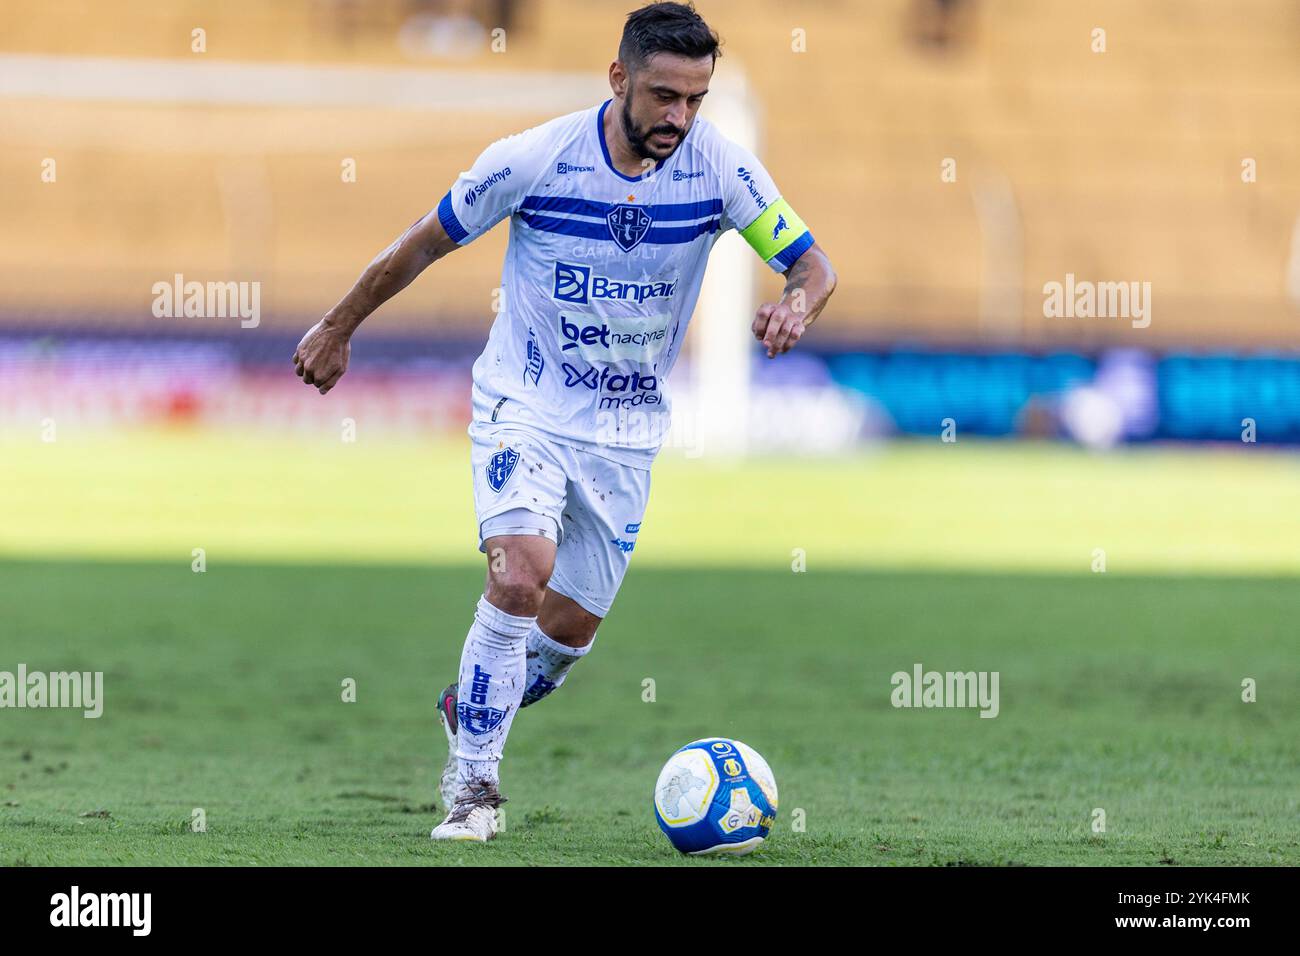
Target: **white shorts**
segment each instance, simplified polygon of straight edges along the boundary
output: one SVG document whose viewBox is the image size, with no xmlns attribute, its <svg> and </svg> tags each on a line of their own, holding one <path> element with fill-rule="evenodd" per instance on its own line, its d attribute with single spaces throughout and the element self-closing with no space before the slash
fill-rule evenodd
<svg viewBox="0 0 1300 956">
<path fill-rule="evenodd" d="M 484 539 L 505 534 L 542 534 L 558 544 L 556 561 L 548 586 L 601 618 L 607 616 L 630 561 L 648 499 L 650 473 L 507 425 L 491 429 L 471 428 L 471 459 L 480 551 L 485 551 Z"/>
</svg>

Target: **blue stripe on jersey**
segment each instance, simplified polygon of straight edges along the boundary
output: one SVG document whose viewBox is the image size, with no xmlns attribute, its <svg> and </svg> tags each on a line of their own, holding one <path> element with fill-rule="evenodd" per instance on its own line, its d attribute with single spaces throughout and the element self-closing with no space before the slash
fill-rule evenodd
<svg viewBox="0 0 1300 956">
<path fill-rule="evenodd" d="M 560 213 L 581 215 L 603 219 L 608 211 L 610 204 L 576 197 L 529 195 L 520 202 L 520 210 L 533 210 L 543 212 L 551 211 Z"/>
<path fill-rule="evenodd" d="M 613 241 L 607 222 L 563 218 L 520 212 L 520 219 L 527 225 L 537 230 L 596 240 Z M 652 244 L 680 244 L 689 242 L 701 235 L 720 230 L 720 218 L 714 218 L 682 227 L 650 227 L 643 241 Z"/>
<path fill-rule="evenodd" d="M 588 220 L 566 219 L 525 212 L 519 212 L 520 219 L 529 226 L 537 230 L 585 238 L 612 240 L 607 223 L 603 221 L 597 222 Z"/>
<path fill-rule="evenodd" d="M 720 219 L 716 218 L 682 227 L 650 227 L 644 241 L 655 244 L 678 244 L 690 242 L 701 235 L 715 232 L 720 229 Z"/>
<path fill-rule="evenodd" d="M 609 210 L 618 204 L 601 202 L 578 197 L 530 195 L 521 200 L 520 209 L 555 212 L 593 217 L 604 219 Z M 720 198 L 691 202 L 647 205 L 639 208 L 645 209 L 656 223 L 670 221 L 687 221 L 722 214 L 723 204 Z"/>
<path fill-rule="evenodd" d="M 810 231 L 806 229 L 801 236 L 772 258 L 788 269 L 813 245 L 815 241 Z"/>
<path fill-rule="evenodd" d="M 438 218 L 449 238 L 459 244 L 468 236 L 468 232 L 462 225 L 457 218 L 452 207 L 451 194 L 449 190 L 439 203 L 437 210 Z"/>
</svg>

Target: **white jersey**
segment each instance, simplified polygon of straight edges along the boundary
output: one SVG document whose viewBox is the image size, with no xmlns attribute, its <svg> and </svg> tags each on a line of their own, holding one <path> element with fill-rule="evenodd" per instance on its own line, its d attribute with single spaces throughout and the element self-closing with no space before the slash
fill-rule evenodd
<svg viewBox="0 0 1300 956">
<path fill-rule="evenodd" d="M 626 177 L 612 166 L 601 123 L 612 102 L 563 116 L 490 144 L 443 198 L 436 212 L 448 236 L 465 246 L 509 215 L 510 237 L 502 273 L 502 302 L 484 351 L 473 366 L 473 433 L 493 424 L 518 426 L 631 466 L 648 468 L 667 433 L 670 403 L 666 381 L 680 353 L 714 241 L 725 231 L 736 227 L 774 271 L 785 272 L 814 241 L 757 159 L 699 116 L 675 152 L 642 177 Z"/>
</svg>

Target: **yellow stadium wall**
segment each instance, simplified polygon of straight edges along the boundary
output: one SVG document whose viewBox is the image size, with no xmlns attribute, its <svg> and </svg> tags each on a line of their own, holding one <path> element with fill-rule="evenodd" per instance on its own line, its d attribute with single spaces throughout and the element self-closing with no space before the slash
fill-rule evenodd
<svg viewBox="0 0 1300 956">
<path fill-rule="evenodd" d="M 1300 11 L 1285 1 L 998 0 L 965 7 L 961 42 L 942 54 L 910 40 L 915 7 L 905 0 L 863 3 L 753 0 L 697 4 L 726 44 L 719 70 L 743 69 L 760 102 L 765 130 L 762 159 L 838 266 L 841 285 L 820 334 L 833 338 L 1017 339 L 1030 345 L 1181 344 L 1256 346 L 1291 344 L 1300 310 L 1286 295 L 1287 266 L 1300 203 Z M 265 326 L 294 328 L 331 306 L 373 254 L 431 206 L 488 141 L 549 117 L 502 110 L 474 118 L 392 110 L 192 106 L 0 97 L 0 171 L 5 229 L 0 232 L 0 311 L 8 320 L 101 321 L 152 329 L 150 285 L 169 277 L 261 279 Z M 521 4 L 504 54 L 487 52 L 462 60 L 411 60 L 397 41 L 398 27 L 417 5 L 393 2 L 164 3 L 51 1 L 0 7 L 0 52 L 191 59 L 190 30 L 206 29 L 208 59 L 605 73 L 630 2 L 547 0 Z M 374 326 L 391 331 L 482 328 L 488 321 L 507 235 L 500 229 L 435 269 L 383 311 Z M 1150 281 L 1154 300 L 1151 328 L 1043 318 L 1041 288 L 1068 273 L 1098 281 Z M 1020 243 L 1017 328 L 997 331 L 981 323 L 981 286 L 988 246 L 977 210 L 981 195 L 1010 198 Z M 57 184 L 40 182 L 41 161 L 57 158 Z M 339 179 L 343 157 L 357 160 L 357 183 Z M 956 160 L 957 182 L 941 181 L 941 162 Z M 1094 28 L 1106 30 L 1106 53 L 1092 52 Z M 1242 182 L 1244 159 L 1255 160 L 1258 181 Z M 806 53 L 791 51 L 794 30 L 806 31 Z M 763 293 L 777 295 L 781 278 L 764 276 Z"/>
</svg>

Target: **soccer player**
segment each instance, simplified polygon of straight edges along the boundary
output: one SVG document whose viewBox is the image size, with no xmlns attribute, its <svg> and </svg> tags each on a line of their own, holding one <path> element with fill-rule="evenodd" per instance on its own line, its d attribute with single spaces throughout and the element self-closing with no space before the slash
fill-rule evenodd
<svg viewBox="0 0 1300 956">
<path fill-rule="evenodd" d="M 787 279 L 781 300 L 759 307 L 751 328 L 771 359 L 791 349 L 822 311 L 837 282 L 829 260 L 758 160 L 698 116 L 719 55 L 717 36 L 691 6 L 661 1 L 630 13 L 609 76 L 612 99 L 491 143 L 431 211 L 376 257 L 347 295 L 304 336 L 293 356 L 298 376 L 325 394 L 347 370 L 351 337 L 361 322 L 432 263 L 510 218 L 510 239 L 502 274 L 504 304 L 473 367 L 471 457 L 480 550 L 488 555 L 487 581 L 463 647 L 458 680 L 443 691 L 437 704 L 451 750 L 440 789 L 447 818 L 432 831 L 432 838 L 486 841 L 498 830 L 499 764 L 507 735 L 518 710 L 552 694 L 591 646 L 628 567 L 648 498 L 650 467 L 665 434 L 669 403 L 667 379 L 679 355 L 713 244 L 723 231 L 736 228 L 763 261 Z"/>
</svg>

